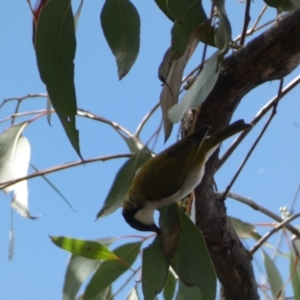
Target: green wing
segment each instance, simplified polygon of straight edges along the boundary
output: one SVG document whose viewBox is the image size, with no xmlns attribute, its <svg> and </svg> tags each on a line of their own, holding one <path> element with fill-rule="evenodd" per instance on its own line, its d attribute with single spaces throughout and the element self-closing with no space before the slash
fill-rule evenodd
<svg viewBox="0 0 300 300">
<path fill-rule="evenodd" d="M 207 134 L 209 127 L 204 127 L 179 141 L 150 160 L 145 163 L 137 174 L 134 180 L 134 185 L 139 187 L 147 195 L 148 199 L 158 200 L 158 199 L 170 196 L 177 192 L 180 188 L 185 180 L 190 169 L 193 165 L 198 151 Z"/>
</svg>

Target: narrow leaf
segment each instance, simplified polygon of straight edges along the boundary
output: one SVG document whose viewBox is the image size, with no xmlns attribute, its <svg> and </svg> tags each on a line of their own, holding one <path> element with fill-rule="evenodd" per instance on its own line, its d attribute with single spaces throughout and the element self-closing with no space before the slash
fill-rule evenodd
<svg viewBox="0 0 300 300">
<path fill-rule="evenodd" d="M 182 56 L 188 44 L 188 41 L 192 33 L 198 30 L 199 28 L 207 19 L 204 9 L 203 9 L 201 1 L 195 0 L 168 0 L 167 3 L 167 8 L 170 13 L 176 20 L 172 29 L 172 58 L 177 59 Z"/>
<path fill-rule="evenodd" d="M 160 247 L 160 238 L 161 237 L 157 236 L 154 241 L 151 245 L 144 249 L 143 253 L 142 270 L 142 288 L 145 300 L 152 300 L 155 296 L 161 292 L 163 288 L 167 278 L 168 274 L 169 265 L 163 254 L 163 253 Z"/>
<path fill-rule="evenodd" d="M 176 296 L 175 300 L 190 299 L 200 299 L 202 300 L 202 294 L 199 288 L 195 286 L 191 287 L 186 285 L 181 281 L 179 281 L 179 287 L 178 292 Z"/>
<path fill-rule="evenodd" d="M 231 217 L 229 217 L 231 223 L 239 237 L 239 238 L 244 239 L 250 238 L 252 237 L 256 239 L 258 235 L 255 227 L 251 224 L 243 221 L 237 218 Z"/>
<path fill-rule="evenodd" d="M 28 173 L 28 169 L 30 158 L 30 145 L 28 139 L 22 136 L 18 139 L 14 155 L 14 177 L 17 178 L 26 176 Z M 31 217 L 28 208 L 28 190 L 27 181 L 23 180 L 13 185 L 13 190 L 14 194 L 13 199 L 11 205 L 20 215 L 24 217 L 34 219 L 38 217 Z"/>
<path fill-rule="evenodd" d="M 38 66 L 41 78 L 45 84 L 54 109 L 58 115 L 68 137 L 77 154 L 81 157 L 79 145 L 79 135 L 76 126 L 75 116 L 77 111 L 76 96 L 74 82 L 74 62 L 76 45 L 74 19 L 70 0 L 49 0 L 41 11 L 39 16 L 36 30 L 35 45 Z"/>
<path fill-rule="evenodd" d="M 68 264 L 65 276 L 63 290 L 63 300 L 71 300 L 75 299 L 76 295 L 78 292 L 81 286 L 88 277 L 93 271 L 97 269 L 101 262 L 96 260 L 93 260 L 74 255 L 71 255 Z M 100 243 L 109 246 L 115 239 L 109 238 L 104 239 L 100 239 L 96 241 Z"/>
<path fill-rule="evenodd" d="M 140 242 L 136 243 L 132 243 L 123 245 L 117 248 L 114 252 L 116 256 L 121 258 L 121 260 L 115 261 L 106 261 L 102 263 L 92 278 L 87 287 L 85 291 L 83 299 L 88 300 L 92 299 L 97 296 L 100 292 L 116 280 L 120 276 L 126 271 L 128 270 L 135 260 L 138 255 L 140 250 L 141 244 Z"/>
<path fill-rule="evenodd" d="M 139 52 L 140 38 L 140 20 L 138 12 L 132 3 L 128 0 L 106 0 L 100 16 L 102 29 L 107 42 L 113 53 L 116 59 L 118 68 L 118 75 L 120 80 L 128 73 L 135 61 Z"/>
<path fill-rule="evenodd" d="M 290 265 L 291 279 L 293 290 L 294 299 L 296 300 L 300 300 L 300 262 L 296 255 L 294 250 L 292 249 L 291 248 Z M 298 240 L 296 242 L 295 240 L 295 245 L 297 248 L 299 253 L 300 249 L 300 241 Z"/>
<path fill-rule="evenodd" d="M 91 259 L 100 260 L 115 260 L 119 259 L 107 246 L 98 242 L 93 241 L 89 241 L 64 237 L 57 237 L 53 236 L 55 237 L 50 237 L 53 243 L 59 247 L 76 255 L 79 256 Z"/>
<path fill-rule="evenodd" d="M 166 16 L 172 21 L 174 21 L 175 20 L 173 16 L 169 13 L 167 6 L 167 1 L 165 0 L 155 0 L 155 2 L 157 5 Z"/>
<path fill-rule="evenodd" d="M 217 68 L 217 63 L 219 52 L 217 51 L 207 62 L 204 67 L 200 74 L 196 79 L 194 83 L 186 93 L 180 103 L 175 105 L 169 110 L 168 115 L 170 119 L 174 124 L 180 121 L 187 110 L 195 106 L 200 105 L 204 102 L 215 85 L 218 77 L 219 71 Z"/>
<path fill-rule="evenodd" d="M 76 212 L 76 211 L 68 200 L 58 188 L 46 177 L 48 176 L 42 175 L 41 174 L 41 178 L 45 180 L 54 191 L 60 196 L 73 211 Z M 35 171 L 39 171 L 38 170 L 34 165 L 30 164 L 30 165 Z"/>
<path fill-rule="evenodd" d="M 172 300 L 174 295 L 177 281 L 173 273 L 169 270 L 168 274 L 167 279 L 164 286 L 163 295 L 165 300 Z M 188 298 L 191 299 L 195 299 L 193 298 Z"/>
<path fill-rule="evenodd" d="M 213 265 L 206 246 L 204 237 L 199 230 L 176 203 L 169 206 L 169 207 L 164 214 L 161 225 L 163 244 L 163 250 L 171 266 L 182 281 L 188 286 L 197 286 L 202 293 L 202 300 L 214 300 L 216 295 L 216 276 Z"/>
<path fill-rule="evenodd" d="M 28 139 L 20 135 L 29 122 L 25 122 L 12 126 L 0 134 L 0 183 L 16 179 L 27 175 L 30 157 L 30 145 Z M 21 216 L 33 219 L 37 218 L 30 215 L 28 208 L 28 190 L 27 181 L 23 180 L 7 187 L 3 189 L 5 193 L 13 192 L 13 199 L 11 205 Z"/>
<path fill-rule="evenodd" d="M 263 250 L 262 251 L 264 263 L 266 270 L 272 293 L 273 297 L 275 298 L 281 291 L 284 285 L 280 274 L 274 262 L 270 258 L 267 253 Z"/>
<path fill-rule="evenodd" d="M 159 69 L 159 76 L 165 84 L 162 90 L 160 97 L 160 101 L 162 112 L 165 137 L 166 142 L 172 132 L 173 124 L 168 117 L 168 112 L 172 107 L 178 103 L 178 99 L 184 70 L 186 65 L 198 44 L 198 40 L 195 36 L 191 36 L 188 45 L 186 49 L 184 54 L 178 59 L 171 59 L 171 55 L 172 49 L 168 49 L 164 56 L 164 57 Z"/>
<path fill-rule="evenodd" d="M 231 26 L 226 13 L 224 0 L 213 0 L 214 3 L 217 8 L 217 13 L 219 18 L 219 22 L 218 27 L 215 32 L 215 43 L 218 48 L 220 51 L 220 55 L 224 56 L 227 51 L 228 48 L 231 40 Z"/>
<path fill-rule="evenodd" d="M 112 213 L 117 209 L 123 205 L 123 200 L 131 184 L 137 170 L 148 160 L 153 156 L 147 151 L 140 151 L 135 154 L 128 160 L 125 163 L 120 169 L 107 196 L 103 206 L 97 215 L 97 219 L 108 215 Z"/>
<path fill-rule="evenodd" d="M 129 292 L 126 298 L 126 300 L 140 300 L 137 289 L 136 287 L 133 287 Z"/>
</svg>

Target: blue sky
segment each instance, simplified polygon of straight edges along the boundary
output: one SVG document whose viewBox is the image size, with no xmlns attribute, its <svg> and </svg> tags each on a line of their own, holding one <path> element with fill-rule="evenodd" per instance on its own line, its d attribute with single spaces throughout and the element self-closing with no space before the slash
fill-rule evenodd
<svg viewBox="0 0 300 300">
<path fill-rule="evenodd" d="M 48 235 L 62 235 L 86 239 L 92 239 L 133 234 L 138 234 L 126 224 L 119 211 L 108 217 L 95 222 L 95 216 L 100 209 L 116 173 L 125 160 L 119 160 L 94 163 L 51 174 L 47 177 L 62 191 L 76 209 L 75 214 L 52 189 L 40 178 L 29 180 L 29 207 L 32 215 L 42 214 L 42 218 L 33 221 L 25 219 L 14 213 L 15 240 L 15 255 L 13 261 L 7 260 L 9 228 L 11 220 L 10 197 L 0 193 L 0 266 L 0 293 L 3 299 L 13 300 L 18 299 L 60 299 L 68 254 L 51 243 Z M 157 76 L 157 69 L 170 42 L 171 23 L 159 10 L 153 1 L 133 1 L 141 16 L 141 46 L 139 56 L 131 71 L 122 81 L 118 81 L 115 60 L 104 38 L 100 25 L 99 17 L 103 1 L 85 0 L 77 31 L 77 50 L 75 64 L 75 79 L 78 107 L 88 110 L 120 124 L 133 132 L 145 114 L 158 102 L 161 86 Z M 300 132 L 291 122 L 299 122 L 299 88 L 295 88 L 279 105 L 277 115 L 234 186 L 232 190 L 259 203 L 276 212 L 280 206 L 290 205 L 300 178 Z M 0 72 L 0 102 L 7 98 L 24 96 L 29 93 L 45 93 L 45 88 L 39 77 L 32 42 L 32 18 L 27 2 L 23 0 L 1 0 L 0 5 L 0 37 L 1 41 Z M 40 169 L 76 160 L 77 156 L 66 137 L 57 117 L 53 114 L 50 128 L 45 117 L 33 123 L 23 133 L 30 141 L 32 150 L 31 163 Z M 104 124 L 77 117 L 77 127 L 80 132 L 80 147 L 84 158 L 128 152 L 126 145 L 112 129 Z M 259 87 L 244 98 L 232 120 L 243 118 L 249 123 L 260 108 L 277 92 L 279 82 L 272 82 Z M 219 191 L 225 188 L 266 119 L 264 118 L 247 139 L 216 175 Z M 266 216 L 232 200 L 227 200 L 228 214 L 253 223 L 272 222 Z M 242 27 L 244 4 L 232 1 L 226 5 L 233 30 L 233 37 L 239 34 Z M 28 111 L 46 108 L 46 99 L 35 98 L 23 101 L 20 111 Z M 159 109 L 142 132 L 142 139 L 147 141 L 159 124 L 161 116 Z M 13 113 L 16 103 L 8 103 L 0 112 L 0 120 Z M 264 4 L 257 0 L 250 9 L 253 21 Z M 254 257 L 261 269 L 256 269 L 257 281 L 261 283 L 262 265 L 260 252 Z M 287 280 L 288 259 L 280 259 L 279 266 Z M 192 69 L 201 59 L 200 48 L 188 68 Z M 158 152 L 165 147 L 161 136 L 154 150 Z M 275 17 L 275 10 L 269 8 L 265 21 Z M 299 68 L 285 80 L 286 84 L 299 72 Z M 167 144 L 174 143 L 177 128 Z M 8 127 L 10 123 L 0 123 L 1 131 Z M 124 299 L 129 287 L 116 299 Z M 266 228 L 259 228 L 260 233 L 266 232 Z M 299 203 L 293 208 L 299 212 Z M 252 245 L 253 241 L 247 241 L 246 245 Z M 74 1 L 74 9 L 79 2 Z M 229 141 L 222 148 L 228 147 Z"/>
</svg>

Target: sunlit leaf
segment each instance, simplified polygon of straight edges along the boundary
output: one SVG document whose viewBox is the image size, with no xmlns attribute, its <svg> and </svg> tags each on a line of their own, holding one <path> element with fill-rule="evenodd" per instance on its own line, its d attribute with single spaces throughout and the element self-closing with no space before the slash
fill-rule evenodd
<svg viewBox="0 0 300 300">
<path fill-rule="evenodd" d="M 216 276 L 213 265 L 206 246 L 204 237 L 199 230 L 176 203 L 171 205 L 170 205 L 164 214 L 161 225 L 162 235 L 162 247 L 165 255 L 174 271 L 185 284 L 189 286 L 196 286 L 202 291 L 202 300 L 214 300 L 216 295 Z"/>
<path fill-rule="evenodd" d="M 148 151 L 142 152 L 144 151 L 139 151 L 126 161 L 124 165 L 120 169 L 116 176 L 112 186 L 102 208 L 97 215 L 97 219 L 108 215 L 112 213 L 117 209 L 123 205 L 123 200 L 131 184 L 137 170 L 148 160 L 153 156 Z"/>
<path fill-rule="evenodd" d="M 116 59 L 118 68 L 118 75 L 120 80 L 128 73 L 135 61 L 139 52 L 140 38 L 140 20 L 138 12 L 132 3 L 128 0 L 106 0 L 101 13 L 101 23 L 105 38 Z"/>
<path fill-rule="evenodd" d="M 75 239 L 66 237 L 51 237 L 52 242 L 59 247 L 76 255 L 79 256 L 91 259 L 100 260 L 115 260 L 119 259 L 107 246 L 98 242 L 92 241 L 88 241 L 79 239 Z"/>
<path fill-rule="evenodd" d="M 138 294 L 137 288 L 135 287 L 133 287 L 129 292 L 126 298 L 126 300 L 140 300 L 140 298 Z"/>
<path fill-rule="evenodd" d="M 88 259 L 86 258 L 74 255 L 71 255 L 68 264 L 65 276 L 64 284 L 63 289 L 63 300 L 74 300 L 81 286 L 88 277 L 93 271 L 97 269 L 101 262 L 97 260 Z M 96 241 L 100 243 L 109 246 L 115 239 L 110 238 L 105 239 L 100 239 Z"/>
<path fill-rule="evenodd" d="M 169 110 L 168 115 L 170 119 L 174 124 L 180 121 L 187 110 L 195 106 L 200 105 L 204 102 L 215 85 L 218 77 L 219 71 L 217 68 L 217 64 L 219 52 L 217 51 L 207 62 L 204 67 L 200 74 L 192 85 L 186 93 L 180 103 L 175 105 Z"/>
<path fill-rule="evenodd" d="M 23 136 L 20 136 L 17 142 L 14 155 L 14 179 L 17 178 L 26 176 L 28 173 L 28 168 L 30 160 L 30 154 L 31 150 L 30 148 L 30 144 L 27 138 Z M 24 217 L 29 218 L 34 218 L 36 217 L 31 217 L 28 208 L 28 190 L 27 181 L 23 180 L 13 185 L 13 191 L 14 195 L 12 200 L 11 205 L 18 213 Z"/>
<path fill-rule="evenodd" d="M 27 176 L 30 157 L 30 145 L 28 139 L 20 135 L 29 122 L 25 122 L 12 126 L 0 134 L 0 183 L 1 183 Z M 37 218 L 31 216 L 28 209 L 28 190 L 27 181 L 23 180 L 12 185 L 8 186 L 3 189 L 4 193 L 13 192 L 13 199 L 11 205 L 18 213 L 24 217 L 33 219 Z"/>
<path fill-rule="evenodd" d="M 164 286 L 163 295 L 165 300 L 172 300 L 174 295 L 177 281 L 173 273 L 169 270 L 168 274 L 167 279 Z M 188 298 L 191 299 L 193 298 Z"/>
<path fill-rule="evenodd" d="M 74 85 L 74 62 L 76 45 L 74 19 L 70 0 L 52 0 L 47 2 L 41 11 L 38 19 L 36 31 L 35 44 L 36 53 L 38 66 L 41 78 L 45 84 L 54 109 L 58 115 L 68 137 L 77 154 L 81 157 L 79 145 L 79 134 L 76 128 L 76 122 L 75 117 L 77 110 L 75 86 Z"/>
<path fill-rule="evenodd" d="M 168 273 L 169 265 L 162 252 L 160 245 L 160 238 L 158 235 L 151 245 L 144 249 L 143 253 L 142 272 L 142 288 L 145 300 L 152 300 L 155 296 L 161 292 L 166 281 Z"/>
<path fill-rule="evenodd" d="M 283 282 L 280 274 L 273 260 L 271 260 L 267 253 L 263 250 L 262 251 L 264 263 L 271 289 L 273 297 L 278 297 L 278 294 L 282 292 L 283 284 Z"/>
<path fill-rule="evenodd" d="M 88 300 L 92 299 L 98 295 L 101 291 L 112 283 L 120 276 L 126 271 L 128 270 L 138 256 L 140 250 L 141 244 L 140 242 L 136 243 L 132 243 L 123 245 L 114 250 L 114 253 L 116 256 L 121 258 L 121 260 L 115 261 L 106 261 L 101 264 L 97 270 L 86 288 L 83 299 Z"/>
</svg>

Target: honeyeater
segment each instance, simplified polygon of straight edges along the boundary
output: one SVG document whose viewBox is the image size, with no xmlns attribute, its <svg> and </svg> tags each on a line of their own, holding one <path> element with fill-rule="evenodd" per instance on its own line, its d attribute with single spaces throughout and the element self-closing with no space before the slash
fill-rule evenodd
<svg viewBox="0 0 300 300">
<path fill-rule="evenodd" d="M 231 136 L 252 126 L 244 122 L 244 120 L 239 120 L 213 134 L 208 135 L 210 127 L 206 126 L 188 135 L 146 162 L 137 172 L 129 189 L 124 199 L 122 214 L 129 225 L 134 228 L 141 231 L 153 231 L 159 234 L 161 229 L 154 223 L 154 211 L 159 208 L 168 204 L 178 201 L 188 195 L 201 181 L 204 174 L 205 167 L 205 163 L 218 147 L 220 143 Z"/>
</svg>

